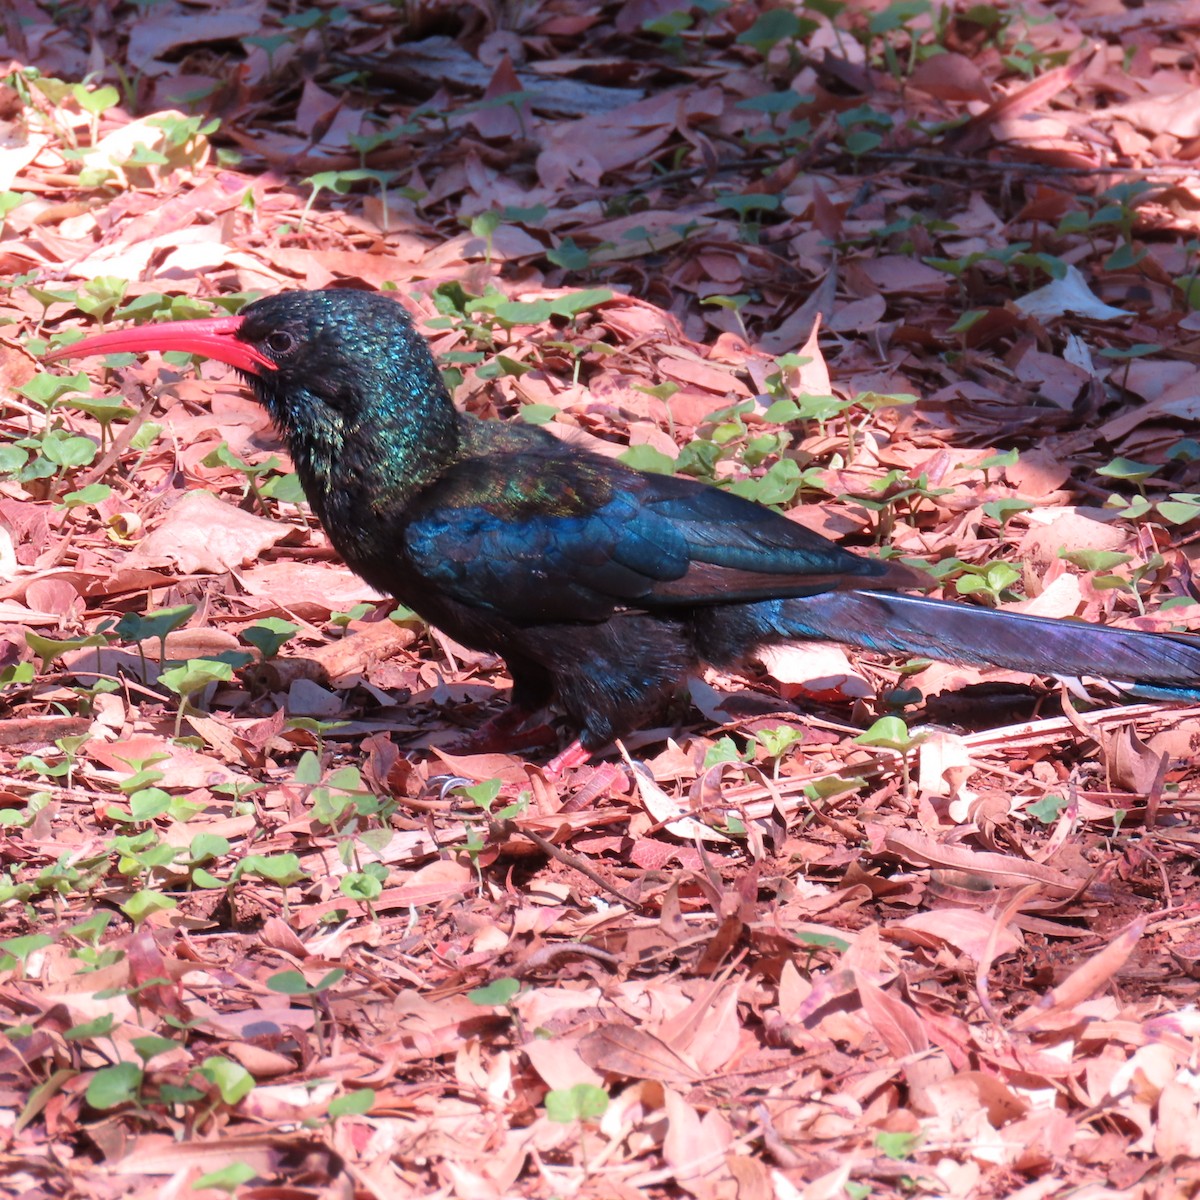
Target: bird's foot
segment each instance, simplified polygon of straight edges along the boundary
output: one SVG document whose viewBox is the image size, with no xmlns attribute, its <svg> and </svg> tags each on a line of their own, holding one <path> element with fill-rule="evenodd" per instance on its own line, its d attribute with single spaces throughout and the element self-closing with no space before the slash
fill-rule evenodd
<svg viewBox="0 0 1200 1200">
<path fill-rule="evenodd" d="M 587 764 L 591 758 L 591 752 L 583 748 L 577 739 L 547 763 L 545 770 L 547 776 L 552 779 L 557 779 L 568 770 Z"/>
<path fill-rule="evenodd" d="M 558 740 L 555 731 L 545 722 L 533 724 L 539 714 L 517 706 L 509 705 L 470 733 L 466 734 L 445 748 L 448 752 L 458 755 L 494 753 L 507 753 L 544 748 Z"/>
</svg>

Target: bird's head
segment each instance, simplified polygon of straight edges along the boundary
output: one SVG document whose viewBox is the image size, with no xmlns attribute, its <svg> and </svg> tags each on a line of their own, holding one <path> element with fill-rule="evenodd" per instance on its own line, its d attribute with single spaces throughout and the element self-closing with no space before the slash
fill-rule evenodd
<svg viewBox="0 0 1200 1200">
<path fill-rule="evenodd" d="M 402 306 L 382 295 L 354 290 L 330 289 L 279 293 L 250 303 L 237 316 L 139 325 L 89 337 L 45 355 L 50 361 L 96 354 L 173 350 L 208 356 L 233 366 L 246 377 L 282 432 L 305 474 L 328 478 L 338 471 L 356 471 L 371 445 L 377 457 L 387 451 L 397 466 L 419 454 L 423 444 L 454 445 L 456 415 L 430 350 Z"/>
<path fill-rule="evenodd" d="M 295 415 L 295 405 L 317 402 L 351 423 L 388 398 L 417 400 L 424 392 L 441 390 L 435 364 L 422 338 L 415 332 L 409 315 L 399 304 L 378 294 L 352 290 L 331 289 L 316 291 L 294 291 L 266 297 L 249 304 L 236 316 L 141 325 L 95 335 L 46 354 L 47 361 L 109 353 L 177 350 L 206 356 L 233 366 L 248 378 L 259 396 L 286 431 Z"/>
</svg>

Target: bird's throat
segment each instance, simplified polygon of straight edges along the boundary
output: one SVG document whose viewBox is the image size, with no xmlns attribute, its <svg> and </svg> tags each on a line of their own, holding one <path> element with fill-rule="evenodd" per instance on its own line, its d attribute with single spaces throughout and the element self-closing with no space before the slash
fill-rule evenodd
<svg viewBox="0 0 1200 1200">
<path fill-rule="evenodd" d="M 299 388 L 283 396 L 256 385 L 257 391 L 284 436 L 308 501 L 341 555 L 356 571 L 379 555 L 378 536 L 390 518 L 398 514 L 458 456 L 460 440 L 459 418 L 448 397 L 437 397 L 424 404 L 411 404 L 411 397 L 385 398 L 376 403 L 335 406 Z"/>
</svg>

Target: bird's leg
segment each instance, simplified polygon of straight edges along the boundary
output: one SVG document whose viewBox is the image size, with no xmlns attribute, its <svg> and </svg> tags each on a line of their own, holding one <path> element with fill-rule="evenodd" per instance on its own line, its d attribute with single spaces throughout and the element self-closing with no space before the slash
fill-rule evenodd
<svg viewBox="0 0 1200 1200">
<path fill-rule="evenodd" d="M 547 775 L 551 778 L 557 778 L 570 769 L 587 764 L 591 757 L 591 752 L 583 748 L 579 740 L 575 740 L 548 763 L 545 769 Z"/>
<path fill-rule="evenodd" d="M 462 754 L 503 753 L 540 748 L 554 743 L 557 736 L 547 723 L 532 724 L 539 715 L 539 711 L 516 703 L 508 705 L 473 731 L 458 739 L 447 748 L 451 753 Z"/>
<path fill-rule="evenodd" d="M 503 710 L 488 719 L 473 732 L 466 734 L 447 749 L 452 753 L 511 753 L 555 745 L 557 735 L 542 715 L 553 697 L 552 679 L 541 665 L 511 654 L 507 659 L 513 684 L 509 702 Z"/>
</svg>

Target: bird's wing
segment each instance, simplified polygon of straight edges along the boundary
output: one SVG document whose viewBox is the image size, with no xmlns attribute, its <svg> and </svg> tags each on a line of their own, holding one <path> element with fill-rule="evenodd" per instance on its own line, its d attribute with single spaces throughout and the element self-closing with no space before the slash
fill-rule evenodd
<svg viewBox="0 0 1200 1200">
<path fill-rule="evenodd" d="M 491 609 L 521 623 L 568 620 L 601 620 L 622 609 L 655 609 L 811 594 L 842 586 L 873 587 L 912 586 L 917 573 L 852 554 L 775 512 L 718 489 L 682 478 L 640 474 L 597 456 L 521 452 L 495 454 L 458 463 L 409 508 L 405 534 L 406 553 L 423 580 L 464 604 Z"/>
</svg>

